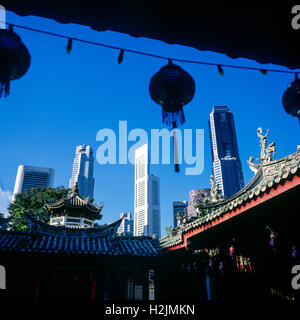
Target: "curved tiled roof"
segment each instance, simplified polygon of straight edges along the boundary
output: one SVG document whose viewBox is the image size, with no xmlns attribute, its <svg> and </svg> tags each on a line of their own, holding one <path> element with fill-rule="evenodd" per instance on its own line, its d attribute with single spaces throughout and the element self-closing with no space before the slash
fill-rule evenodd
<svg viewBox="0 0 300 320">
<path fill-rule="evenodd" d="M 150 256 L 156 256 L 159 252 L 159 242 L 151 237 L 116 236 L 116 230 L 121 223 L 122 219 L 108 225 L 101 226 L 98 228 L 69 228 L 61 226 L 52 226 L 38 221 L 31 216 L 26 215 L 29 227 L 29 233 L 22 232 L 0 231 L 0 252 L 31 252 L 57 254 L 61 253 L 66 254 L 90 254 L 113 255 Z"/>
<path fill-rule="evenodd" d="M 230 212 L 263 194 L 277 185 L 295 176 L 299 175 L 300 169 L 300 149 L 298 146 L 298 151 L 292 155 L 260 165 L 254 177 L 247 186 L 231 197 L 216 203 L 204 204 L 200 204 L 197 206 L 198 214 L 198 218 L 193 218 L 187 221 L 175 229 L 168 235 L 160 240 L 161 246 L 165 248 L 169 248 L 184 243 L 184 235 L 193 230 L 202 226 L 207 226 L 212 222 Z"/>
<path fill-rule="evenodd" d="M 78 193 L 78 189 L 77 184 L 72 190 L 72 191 L 66 198 L 58 200 L 59 201 L 52 202 L 45 204 L 45 209 L 49 212 L 57 212 L 55 211 L 62 208 L 75 209 L 84 209 L 88 211 L 93 218 L 94 219 L 98 219 L 102 218 L 100 213 L 104 205 L 105 204 L 101 203 L 98 205 L 94 204 L 89 201 L 89 198 L 84 198 Z"/>
<path fill-rule="evenodd" d="M 78 236 L 49 235 L 45 234 L 33 235 L 29 233 L 18 233 L 7 231 L 0 231 L 0 252 L 30 252 L 37 253 L 60 254 L 86 254 L 115 255 L 148 256 L 157 256 L 159 252 L 159 243 L 149 237 L 114 237 L 102 236 L 92 237 L 80 235 Z"/>
</svg>

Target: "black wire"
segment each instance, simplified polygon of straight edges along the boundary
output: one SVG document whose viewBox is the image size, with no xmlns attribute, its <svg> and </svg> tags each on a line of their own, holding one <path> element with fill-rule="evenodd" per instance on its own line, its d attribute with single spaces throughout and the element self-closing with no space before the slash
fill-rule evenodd
<svg viewBox="0 0 300 320">
<path fill-rule="evenodd" d="M 175 61 L 183 63 L 188 63 L 204 65 L 212 66 L 216 66 L 216 67 L 220 66 L 228 68 L 242 69 L 247 70 L 262 71 L 283 73 L 294 74 L 300 73 L 296 71 L 283 70 L 275 69 L 268 69 L 256 67 L 238 66 L 239 65 L 224 64 L 192 60 L 176 58 L 172 58 L 145 52 L 129 49 L 127 49 L 116 46 L 111 45 L 78 38 L 47 31 L 25 26 L 10 23 L 4 21 L 0 21 L 6 23 L 7 25 L 30 31 L 36 32 L 60 38 L 69 39 L 71 38 L 72 40 L 88 44 L 99 46 L 116 50 L 122 50 L 130 53 L 142 55 L 160 59 L 171 61 Z"/>
</svg>

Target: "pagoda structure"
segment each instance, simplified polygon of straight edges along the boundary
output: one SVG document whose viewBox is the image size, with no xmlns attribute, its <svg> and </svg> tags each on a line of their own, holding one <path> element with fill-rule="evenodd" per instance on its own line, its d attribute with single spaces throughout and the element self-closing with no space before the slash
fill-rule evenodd
<svg viewBox="0 0 300 320">
<path fill-rule="evenodd" d="M 78 187 L 77 183 L 76 183 L 67 197 L 54 202 L 49 203 L 45 204 L 45 209 L 51 216 L 50 225 L 80 228 L 89 228 L 94 227 L 94 221 L 102 218 L 101 211 L 104 205 L 102 202 L 98 205 L 94 204 L 90 201 L 89 197 L 84 198 L 79 194 Z"/>
</svg>

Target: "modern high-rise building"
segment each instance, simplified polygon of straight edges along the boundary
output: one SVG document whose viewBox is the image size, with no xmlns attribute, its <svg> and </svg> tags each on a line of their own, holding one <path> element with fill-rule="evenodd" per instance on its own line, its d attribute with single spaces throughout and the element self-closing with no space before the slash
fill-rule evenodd
<svg viewBox="0 0 300 320">
<path fill-rule="evenodd" d="M 73 164 L 72 175 L 71 180 L 70 178 L 69 188 L 73 188 L 76 182 L 77 182 L 79 193 L 82 196 L 86 198 L 88 197 L 93 198 L 94 196 L 94 180 L 93 175 L 94 159 L 92 147 L 84 144 L 76 147 L 76 152 Z"/>
<path fill-rule="evenodd" d="M 17 173 L 12 200 L 15 201 L 16 194 L 23 193 L 27 190 L 37 187 L 53 187 L 54 181 L 55 170 L 51 168 L 37 167 L 33 166 L 21 165 L 18 168 Z"/>
<path fill-rule="evenodd" d="M 156 234 L 159 238 L 161 234 L 160 219 L 160 178 L 150 175 L 149 168 L 149 162 L 148 145 L 146 144 L 135 150 L 135 179 L 134 202 L 134 235 L 139 236 L 143 235 L 150 236 Z"/>
<path fill-rule="evenodd" d="M 194 189 L 189 192 L 189 198 L 187 211 L 187 215 L 188 217 L 192 217 L 196 216 L 196 214 L 194 206 L 194 202 L 195 200 L 202 201 L 205 199 L 203 198 L 209 197 L 210 193 L 210 189 Z"/>
<path fill-rule="evenodd" d="M 184 200 L 179 200 L 181 201 L 174 201 L 173 204 L 173 216 L 174 228 L 178 227 L 177 226 L 177 222 L 178 222 L 177 216 L 179 216 L 181 217 L 185 215 L 186 217 L 187 215 L 188 201 Z"/>
<path fill-rule="evenodd" d="M 124 218 L 123 219 L 118 229 L 117 230 L 117 234 L 121 235 L 124 234 L 129 235 L 133 235 L 133 222 L 132 218 L 131 213 L 127 212 L 126 213 L 122 213 L 120 214 L 120 218 Z"/>
<path fill-rule="evenodd" d="M 210 136 L 213 164 L 213 173 L 216 181 L 219 185 L 220 189 L 225 197 L 230 197 L 244 187 L 244 181 L 241 162 L 239 155 L 234 120 L 233 115 L 226 106 L 215 106 L 210 114 L 210 119 L 209 123 L 210 131 Z"/>
</svg>

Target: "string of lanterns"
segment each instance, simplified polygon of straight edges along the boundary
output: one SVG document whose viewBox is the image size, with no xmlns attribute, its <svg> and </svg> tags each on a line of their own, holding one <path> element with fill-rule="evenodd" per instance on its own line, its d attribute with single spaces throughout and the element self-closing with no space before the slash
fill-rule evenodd
<svg viewBox="0 0 300 320">
<path fill-rule="evenodd" d="M 186 250 L 196 255 L 201 253 L 204 251 L 208 255 L 207 260 L 207 264 L 208 270 L 216 272 L 220 274 L 220 275 L 224 275 L 228 269 L 233 270 L 239 272 L 245 272 L 256 273 L 254 266 L 250 258 L 242 255 L 236 252 L 234 244 L 236 239 L 232 239 L 231 245 L 228 248 L 228 253 L 229 261 L 226 257 L 226 254 L 222 253 L 219 249 L 211 255 L 208 249 L 202 250 L 194 250 L 188 247 L 192 243 L 188 238 L 187 243 Z M 279 254 L 277 248 L 277 242 L 278 234 L 272 230 L 268 225 L 266 228 L 269 232 L 269 237 L 268 244 L 275 257 Z M 195 271 L 199 272 L 203 266 L 203 262 L 198 262 L 194 261 L 186 264 L 181 264 L 182 271 L 189 272 Z M 290 256 L 295 262 L 299 263 L 299 253 L 296 245 L 295 244 L 291 246 L 291 251 Z"/>
<path fill-rule="evenodd" d="M 9 30 L 3 29 L 0 30 L 0 95 L 9 96 L 10 81 L 21 78 L 29 69 L 30 61 L 30 55 L 26 47 L 22 42 L 20 37 L 13 31 L 13 27 L 40 33 L 66 39 L 67 41 L 66 50 L 69 55 L 72 50 L 72 45 L 74 41 L 108 48 L 120 51 L 117 61 L 120 65 L 124 59 L 125 52 L 147 56 L 160 59 L 167 60 L 168 64 L 161 68 L 152 78 L 150 82 L 149 89 L 151 98 L 158 104 L 162 106 L 163 122 L 175 128 L 180 124 L 184 123 L 185 119 L 183 111 L 183 106 L 189 103 L 193 98 L 195 91 L 195 83 L 191 75 L 177 65 L 173 64 L 174 61 L 184 63 L 190 63 L 217 67 L 218 73 L 224 77 L 224 68 L 231 68 L 258 71 L 265 75 L 269 72 L 277 72 L 281 73 L 294 74 L 295 78 L 290 84 L 284 93 L 282 99 L 282 103 L 285 110 L 288 114 L 298 118 L 300 123 L 300 81 L 298 77 L 298 72 L 293 71 L 268 68 L 262 69 L 262 68 L 207 62 L 195 60 L 190 60 L 168 57 L 119 47 L 60 34 L 20 25 L 4 22 L 9 26 Z"/>
</svg>

